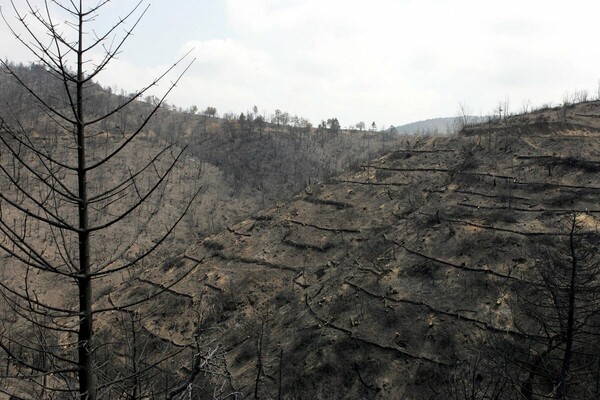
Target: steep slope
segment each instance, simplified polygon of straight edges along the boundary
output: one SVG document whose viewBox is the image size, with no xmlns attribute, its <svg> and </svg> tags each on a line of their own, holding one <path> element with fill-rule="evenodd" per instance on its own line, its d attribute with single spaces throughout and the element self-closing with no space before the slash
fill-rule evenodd
<svg viewBox="0 0 600 400">
<path fill-rule="evenodd" d="M 208 235 L 294 194 L 309 182 L 326 178 L 396 147 L 402 138 L 373 132 L 359 133 L 321 127 L 313 129 L 307 121 L 292 117 L 293 124 L 268 124 L 256 117 L 221 119 L 181 112 L 163 103 L 148 126 L 143 123 L 158 102 L 151 98 L 141 102 L 134 95 L 115 95 L 90 82 L 85 100 L 89 121 L 130 101 L 129 110 L 121 109 L 99 125 L 87 127 L 86 147 L 87 165 L 96 165 L 101 169 L 88 171 L 91 235 L 90 263 L 98 270 L 93 286 L 99 349 L 95 373 L 105 397 L 118 396 L 149 386 L 157 398 L 155 368 L 149 366 L 142 386 L 135 373 L 151 353 L 166 357 L 170 348 L 182 349 L 169 339 L 162 345 L 158 339 L 173 336 L 181 323 L 189 333 L 206 308 L 187 306 L 198 294 L 177 297 L 175 290 L 165 290 L 163 296 L 176 296 L 176 301 L 161 300 L 151 312 L 137 313 L 137 302 L 145 293 L 163 289 L 166 282 L 159 277 L 138 276 L 138 272 L 158 263 L 160 272 L 182 263 L 172 257 Z M 78 293 L 74 284 L 82 278 L 71 274 L 79 260 L 77 219 L 78 179 L 70 165 L 77 165 L 77 149 L 72 131 L 39 108 L 29 92 L 0 67 L 0 134 L 2 141 L 0 156 L 1 225 L 0 244 L 0 345 L 0 364 L 6 367 L 0 375 L 0 391 L 23 398 L 46 398 L 46 389 L 73 386 L 76 372 L 69 360 L 77 357 L 75 331 Z M 61 86 L 43 66 L 14 66 L 23 82 L 28 82 L 41 98 L 61 109 L 69 104 Z M 55 351 L 62 354 L 56 358 L 68 365 L 66 369 L 53 365 L 48 369 L 67 371 L 59 376 L 35 372 L 33 379 L 21 370 L 47 365 L 47 355 Z M 160 239 L 180 217 L 199 187 L 203 189 L 169 240 Z M 161 364 L 160 388 L 163 392 L 172 386 L 172 368 Z M 151 197 L 145 196 L 177 157 L 181 160 Z M 36 311 L 37 302 L 48 304 L 58 316 Z M 117 302 L 122 293 L 114 287 L 127 287 L 131 301 Z M 165 317 L 180 309 L 184 319 L 173 323 Z M 130 142 L 134 132 L 143 125 L 144 129 Z M 57 224 L 42 217 L 49 215 L 61 222 Z M 157 245 L 157 249 L 146 258 L 140 258 Z M 144 331 L 141 319 L 150 329 Z M 182 148 L 188 150 L 179 158 Z"/>
<path fill-rule="evenodd" d="M 478 361 L 495 334 L 518 339 L 525 336 L 514 324 L 513 282 L 527 281 L 540 257 L 539 246 L 566 235 L 561 219 L 565 213 L 580 211 L 587 230 L 596 232 L 600 189 L 600 104 L 596 102 L 529 115 L 470 128 L 450 138 L 416 138 L 406 147 L 329 183 L 311 186 L 291 202 L 266 210 L 186 251 L 177 267 L 165 272 L 170 276 L 193 266 L 193 272 L 173 288 L 170 296 L 192 298 L 188 306 L 169 317 L 177 328 L 163 333 L 178 343 L 187 343 L 196 331 L 209 343 L 219 343 L 228 374 L 226 391 L 286 398 L 460 398 L 453 383 L 464 365 Z M 477 374 L 479 382 L 492 387 L 493 376 Z M 514 383 L 501 389 L 509 397 L 519 390 Z M 148 280 L 161 281 L 163 272 L 148 272 Z M 188 324 L 193 313 L 203 313 L 197 324 Z"/>
</svg>

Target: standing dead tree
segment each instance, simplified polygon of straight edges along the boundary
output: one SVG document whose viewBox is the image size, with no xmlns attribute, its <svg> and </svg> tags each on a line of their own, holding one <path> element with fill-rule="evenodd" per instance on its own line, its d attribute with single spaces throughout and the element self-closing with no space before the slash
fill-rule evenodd
<svg viewBox="0 0 600 400">
<path fill-rule="evenodd" d="M 35 107 L 52 128 L 28 127 L 15 109 L 0 120 L 0 248 L 12 267 L 0 285 L 4 314 L 12 317 L 11 323 L 0 322 L 0 347 L 7 358 L 0 391 L 23 398 L 62 398 L 97 399 L 108 394 L 123 377 L 115 377 L 115 382 L 101 381 L 99 371 L 104 367 L 97 355 L 112 343 L 96 341 L 94 322 L 100 314 L 131 309 L 158 295 L 160 291 L 149 292 L 140 298 L 124 300 L 122 304 L 103 304 L 94 296 L 93 287 L 109 290 L 160 246 L 181 219 L 198 193 L 194 194 L 179 215 L 169 221 L 161 220 L 161 206 L 170 175 L 180 160 L 185 149 L 168 142 L 146 159 L 135 153 L 136 144 L 143 140 L 147 123 L 158 111 L 189 65 L 180 67 L 185 57 L 176 62 L 154 81 L 131 95 L 120 97 L 120 103 L 112 108 L 88 106 L 98 93 L 97 79 L 118 54 L 147 10 L 141 1 L 127 14 L 101 33 L 94 25 L 97 15 L 109 4 L 109 0 L 98 0 L 91 6 L 81 1 L 44 0 L 38 7 L 28 0 L 25 11 L 11 1 L 16 21 L 2 15 L 15 38 L 37 58 L 36 66 L 60 83 L 61 92 L 47 93 L 23 79 L 13 65 L 1 61 L 3 72 L 10 74 L 30 96 Z M 126 113 L 151 88 L 178 69 L 182 70 L 166 88 L 162 97 L 139 118 L 132 118 Z"/>
<path fill-rule="evenodd" d="M 532 283 L 518 283 L 515 289 L 516 298 L 512 305 L 516 327 L 529 337 L 511 345 L 505 353 L 511 363 L 516 366 L 518 384 L 523 398 L 532 399 L 541 396 L 558 399 L 575 398 L 596 398 L 600 392 L 600 277 L 600 256 L 598 252 L 599 236 L 597 232 L 589 230 L 590 216 L 573 212 L 565 216 L 564 225 L 566 233 L 540 247 L 540 258 L 536 261 Z"/>
</svg>

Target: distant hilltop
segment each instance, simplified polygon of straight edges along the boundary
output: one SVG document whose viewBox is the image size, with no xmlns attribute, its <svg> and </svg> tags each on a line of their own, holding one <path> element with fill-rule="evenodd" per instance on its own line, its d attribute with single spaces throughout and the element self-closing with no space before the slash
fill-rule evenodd
<svg viewBox="0 0 600 400">
<path fill-rule="evenodd" d="M 395 126 L 396 132 L 403 134 L 450 134 L 459 130 L 456 124 L 456 117 L 441 117 L 439 118 L 434 118 L 410 123 L 405 125 Z M 480 122 L 484 121 L 485 117 L 475 116 L 469 116 L 468 119 L 473 122 Z"/>
</svg>

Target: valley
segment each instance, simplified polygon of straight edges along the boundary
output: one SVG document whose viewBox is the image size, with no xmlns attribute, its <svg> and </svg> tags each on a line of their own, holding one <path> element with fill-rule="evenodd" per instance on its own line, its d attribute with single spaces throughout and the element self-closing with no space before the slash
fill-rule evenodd
<svg viewBox="0 0 600 400">
<path fill-rule="evenodd" d="M 536 311 L 547 318 L 547 325 L 531 320 L 535 301 L 523 304 L 524 294 L 545 284 L 536 271 L 551 260 L 556 260 L 570 241 L 596 257 L 598 207 L 600 134 L 595 120 L 600 104 L 595 101 L 557 110 L 548 110 L 467 128 L 454 137 L 411 137 L 406 146 L 325 183 L 312 184 L 290 201 L 264 210 L 218 234 L 210 236 L 181 254 L 177 264 L 165 270 L 148 270 L 142 279 L 159 284 L 186 275 L 157 301 L 178 309 L 175 315 L 158 317 L 147 309 L 147 329 L 180 345 L 192 346 L 194 333 L 219 354 L 226 377 L 214 372 L 206 391 L 221 387 L 221 397 L 231 393 L 270 398 L 519 398 L 531 390 L 536 399 L 553 391 L 551 376 L 559 370 L 564 341 L 554 345 L 554 318 L 562 319 L 564 309 Z M 595 331 L 581 328 L 576 335 L 578 366 L 569 381 L 569 389 L 583 398 L 593 398 L 593 372 L 585 368 L 590 357 L 597 357 Z M 596 327 L 597 311 L 581 309 L 589 327 Z M 589 299 L 582 288 L 577 300 L 595 308 L 597 291 Z M 118 296 L 129 296 L 136 285 L 125 281 Z M 544 368 L 536 364 L 535 354 L 545 354 Z M 598 282 L 596 277 L 581 284 L 592 290 Z"/>
<path fill-rule="evenodd" d="M 420 55 L 422 42 L 394 65 L 395 49 L 376 62 L 364 29 L 352 39 L 369 45 L 369 52 L 340 55 L 326 38 L 346 36 L 353 24 L 321 31 L 318 41 L 335 63 L 324 63 L 310 51 L 288 51 L 280 60 L 229 39 L 185 42 L 174 61 L 133 92 L 102 86 L 100 78 L 118 71 L 136 83 L 143 73 L 119 59 L 124 44 L 149 10 L 142 0 L 107 27 L 100 16 L 109 1 L 95 3 L 47 1 L 23 8 L 10 1 L 16 19 L 3 19 L 14 39 L 37 61 L 26 64 L 0 60 L 0 400 L 187 399 L 392 399 L 489 400 L 594 399 L 600 396 L 600 205 L 600 87 L 594 100 L 585 89 L 565 94 L 561 105 L 532 108 L 528 99 L 519 113 L 511 112 L 508 96 L 489 116 L 473 116 L 463 101 L 457 119 L 437 118 L 389 127 L 363 121 L 343 127 L 338 119 L 354 110 L 385 115 L 425 115 L 448 105 L 458 92 L 479 91 L 482 99 L 513 81 L 519 71 L 458 65 L 460 52 L 438 63 L 438 45 Z M 193 99 L 249 100 L 298 104 L 314 113 L 318 103 L 326 114 L 314 122 L 276 107 L 272 113 L 250 104 L 242 112 L 220 111 L 214 105 L 178 107 L 165 101 L 177 88 Z M 259 46 L 262 29 L 247 30 L 236 36 Z M 203 52 L 197 70 L 190 48 L 196 43 Z M 210 82 L 210 74 L 227 76 L 227 84 Z M 300 11 L 283 6 L 286 21 Z M 475 78 L 494 75 L 498 87 Z M 244 12 L 261 14 L 253 2 Z"/>
</svg>

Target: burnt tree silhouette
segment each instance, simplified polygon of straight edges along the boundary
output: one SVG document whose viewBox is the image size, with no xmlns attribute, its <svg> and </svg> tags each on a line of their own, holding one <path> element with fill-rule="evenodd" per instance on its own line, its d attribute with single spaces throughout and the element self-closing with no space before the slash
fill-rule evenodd
<svg viewBox="0 0 600 400">
<path fill-rule="evenodd" d="M 516 298 L 512 305 L 516 327 L 526 335 L 527 341 L 522 338 L 507 348 L 506 356 L 517 368 L 518 376 L 514 380 L 519 382 L 521 396 L 531 399 L 541 396 L 559 399 L 574 398 L 596 398 L 600 392 L 600 288 L 600 256 L 598 246 L 600 239 L 598 232 L 586 230 L 587 215 L 573 212 L 564 217 L 565 233 L 540 246 L 540 258 L 536 261 L 532 282 L 515 282 Z"/>
<path fill-rule="evenodd" d="M 96 383 L 102 366 L 97 358 L 98 350 L 111 344 L 95 342 L 94 321 L 97 314 L 127 310 L 158 295 L 161 291 L 152 291 L 139 298 L 118 304 L 99 304 L 91 291 L 95 287 L 110 287 L 124 272 L 131 271 L 159 247 L 181 219 L 198 193 L 198 189 L 178 218 L 166 223 L 159 223 L 161 205 L 170 176 L 186 148 L 167 143 L 142 163 L 134 157 L 136 142 L 144 136 L 144 128 L 190 65 L 178 67 L 186 57 L 177 61 L 155 80 L 132 95 L 121 97 L 121 103 L 110 109 L 90 106 L 98 87 L 94 82 L 117 55 L 147 10 L 142 1 L 134 5 L 129 13 L 101 33 L 94 30 L 94 20 L 109 1 L 99 0 L 92 6 L 84 6 L 83 1 L 45 1 L 38 7 L 27 2 L 28 9 L 23 12 L 11 1 L 16 21 L 12 22 L 2 15 L 14 37 L 37 58 L 36 64 L 60 84 L 61 90 L 48 95 L 21 77 L 11 64 L 1 61 L 2 68 L 22 86 L 52 130 L 44 131 L 45 127 L 30 127 L 19 118 L 18 106 L 0 120 L 0 247 L 10 261 L 22 269 L 0 282 L 0 289 L 6 313 L 12 314 L 14 323 L 0 324 L 0 346 L 7 357 L 3 393 L 37 398 L 66 397 L 96 400 L 115 386 L 111 381 Z M 177 69 L 181 70 L 147 114 L 139 117 L 134 127 L 126 116 L 127 107 L 146 94 L 148 90 Z M 127 231 L 128 221 L 141 221 L 142 228 L 134 232 Z M 154 238 L 139 240 L 149 232 L 158 232 Z M 111 239 L 119 237 L 118 244 L 110 247 Z M 60 24 L 55 21 L 66 16 L 67 22 Z M 115 176 L 115 165 L 124 173 Z"/>
</svg>

